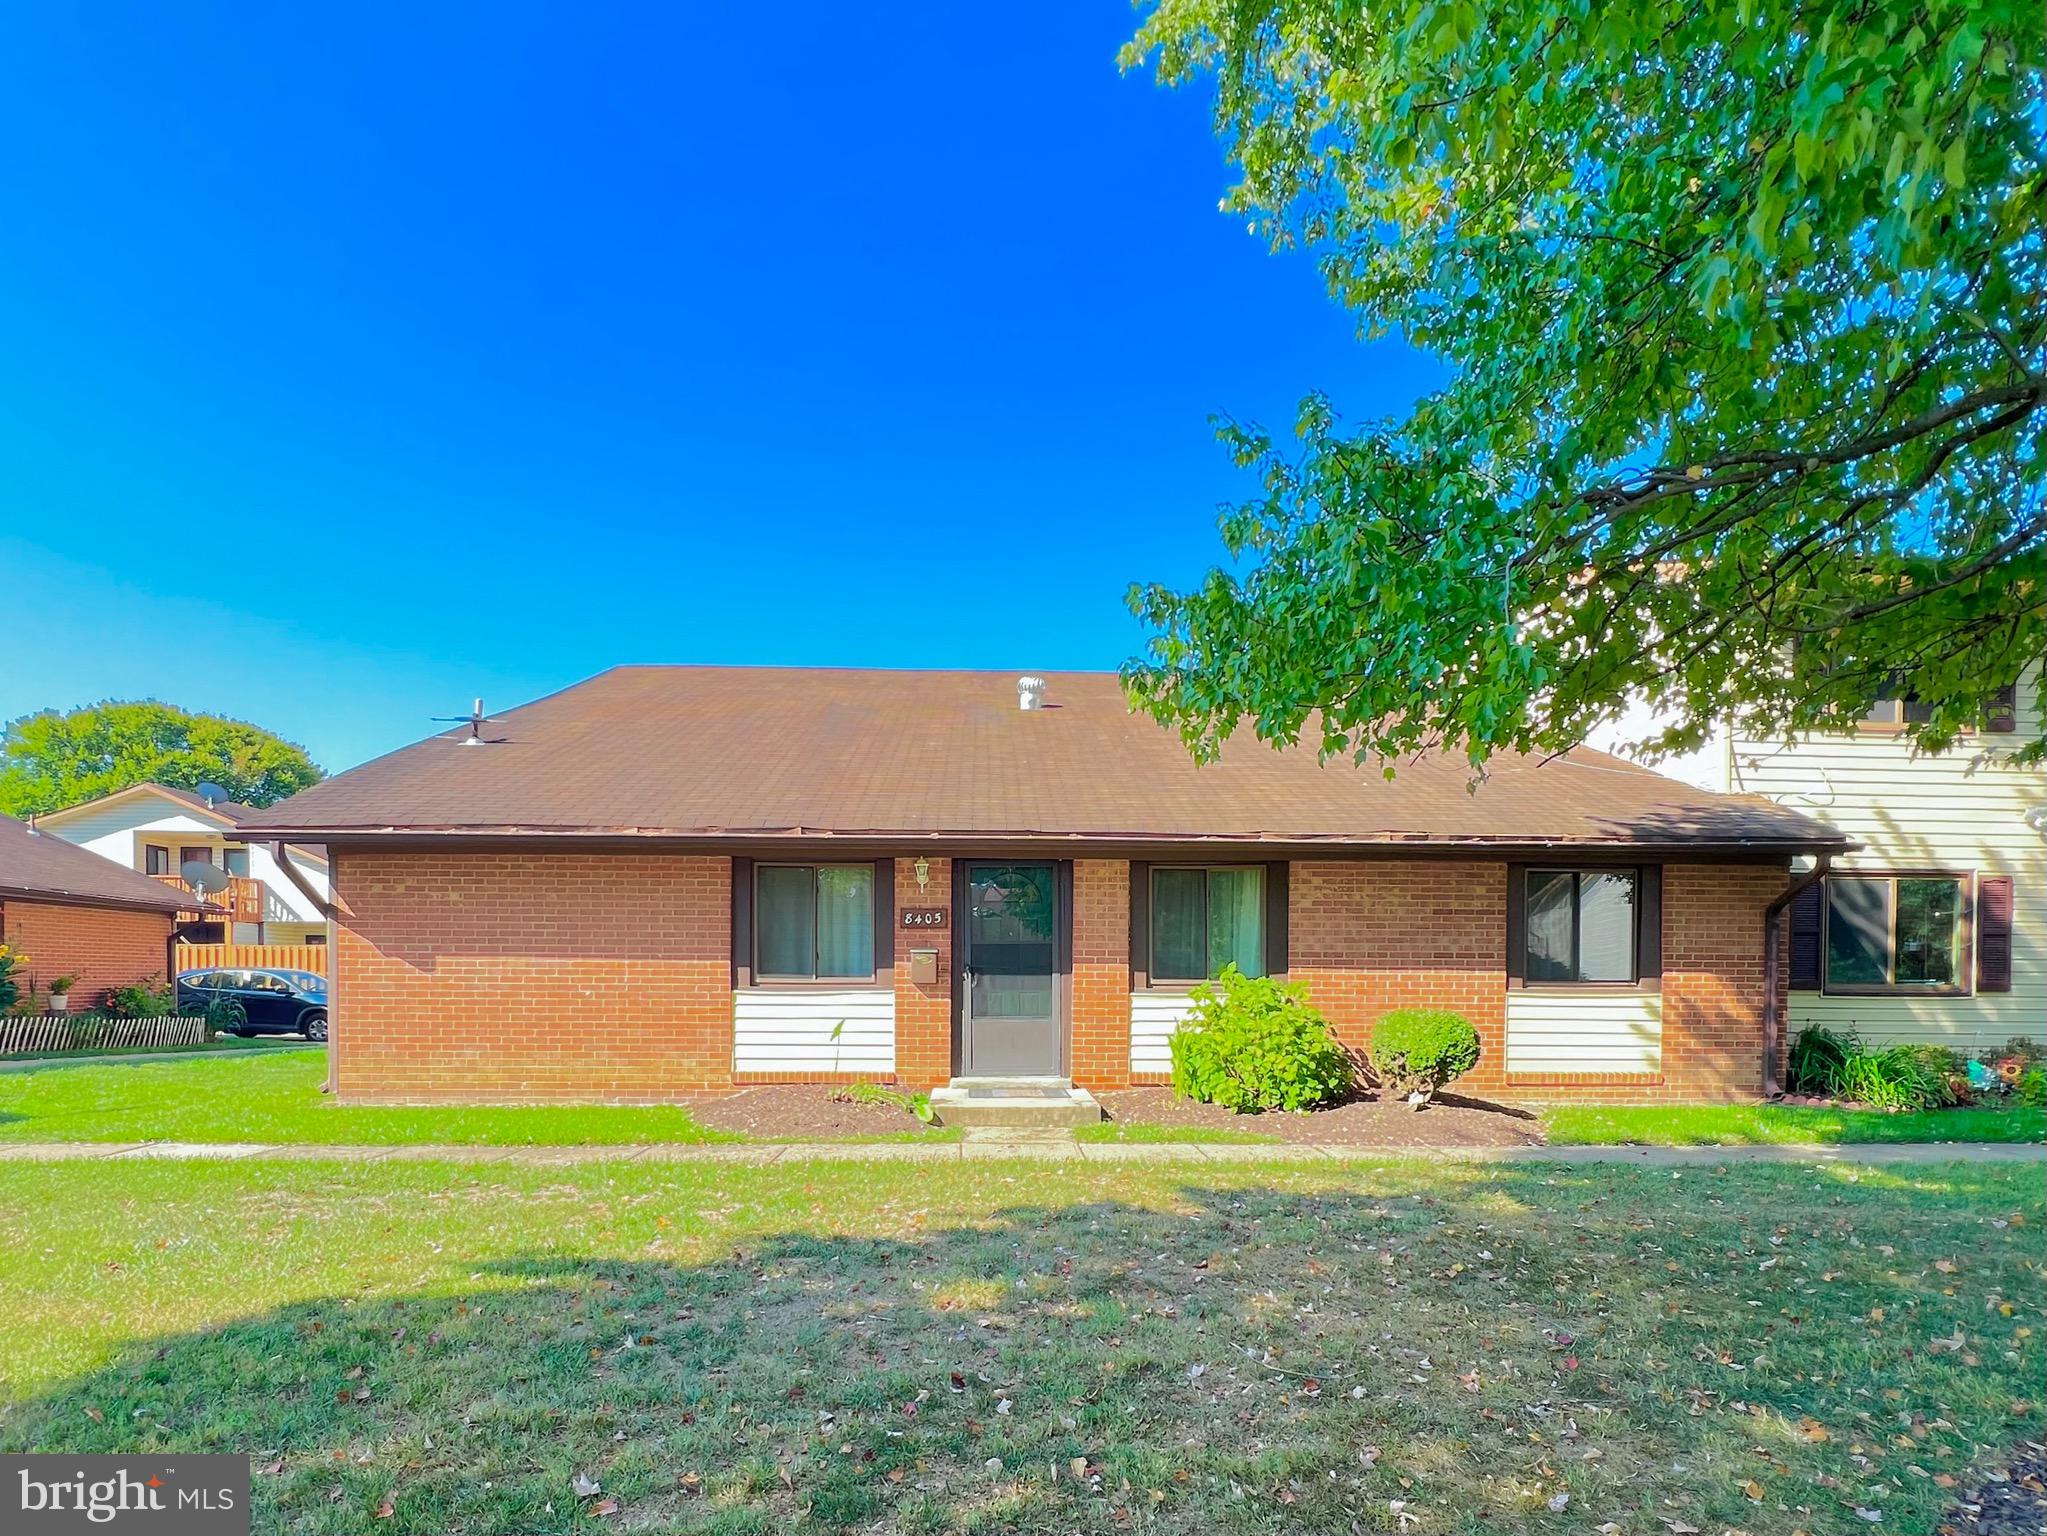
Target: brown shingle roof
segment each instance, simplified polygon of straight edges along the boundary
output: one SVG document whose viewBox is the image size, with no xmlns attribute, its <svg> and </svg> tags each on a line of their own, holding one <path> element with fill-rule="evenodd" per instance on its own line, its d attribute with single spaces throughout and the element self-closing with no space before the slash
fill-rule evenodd
<svg viewBox="0 0 2047 1536">
<path fill-rule="evenodd" d="M 49 832 L 32 832 L 25 823 L 0 815 L 0 896 L 53 902 L 177 911 L 191 903 L 167 886 Z"/>
<path fill-rule="evenodd" d="M 1042 711 L 1019 711 L 1013 677 L 1007 673 L 629 666 L 616 669 L 498 717 L 495 745 L 460 746 L 465 727 L 335 776 L 255 815 L 243 834 L 322 840 L 383 833 L 664 837 L 726 842 L 821 834 L 943 844 L 1029 837 L 1140 845 L 1225 839 L 1287 844 L 1640 844 L 1808 848 L 1844 846 L 1824 824 L 1760 799 L 1713 795 L 1597 752 L 1580 751 L 1553 762 L 1500 757 L 1475 793 L 1463 760 L 1444 756 L 1403 765 L 1391 782 L 1371 768 L 1319 763 L 1312 749 L 1275 750 L 1242 732 L 1212 765 L 1197 766 L 1173 733 L 1129 711 L 1114 673 L 1053 673 Z"/>
</svg>

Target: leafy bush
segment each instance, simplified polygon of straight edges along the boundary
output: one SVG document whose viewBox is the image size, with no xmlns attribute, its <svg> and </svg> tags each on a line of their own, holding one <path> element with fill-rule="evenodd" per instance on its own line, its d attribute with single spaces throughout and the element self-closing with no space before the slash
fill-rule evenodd
<svg viewBox="0 0 2047 1536">
<path fill-rule="evenodd" d="M 2047 1107 L 2047 1068 L 2033 1066 L 2027 1070 L 2021 1078 L 2016 1091 L 2021 1104 L 2031 1107 Z"/>
<path fill-rule="evenodd" d="M 1370 1060 L 1384 1090 L 1402 1098 L 1418 1092 L 1428 1097 L 1475 1066 L 1481 1053 L 1476 1029 L 1465 1017 L 1452 1011 L 1428 1009 L 1398 1009 L 1384 1015 L 1374 1028 L 1370 1048 Z"/>
<path fill-rule="evenodd" d="M 104 1008 L 109 1015 L 124 1018 L 158 1018 L 174 1015 L 176 1007 L 175 989 L 168 983 L 136 983 L 110 989 Z"/>
<path fill-rule="evenodd" d="M 1946 1097 L 1946 1072 L 1938 1057 L 1946 1055 L 1936 1047 L 1898 1045 L 1875 1051 L 1860 1051 L 1851 1056 L 1836 1076 L 1833 1095 L 1886 1110 L 1924 1110 L 1939 1107 Z"/>
<path fill-rule="evenodd" d="M 12 978 L 14 973 L 29 958 L 4 944 L 0 944 L 0 1014 L 4 1014 L 14 1007 L 20 996 L 20 984 Z"/>
<path fill-rule="evenodd" d="M 1194 1009 L 1171 1038 L 1172 1082 L 1175 1094 L 1196 1101 L 1214 1103 L 1238 1113 L 1310 1109 L 1339 1100 L 1355 1090 L 1355 1072 L 1350 1056 L 1331 1033 L 1324 1018 L 1306 1002 L 1305 988 L 1265 978 L 1249 978 L 1229 964 L 1217 979 L 1194 989 Z"/>
<path fill-rule="evenodd" d="M 204 1021 L 203 1038 L 209 1042 L 225 1032 L 231 1034 L 247 1025 L 246 1009 L 239 999 L 233 997 L 217 996 L 207 1001 L 202 1011 Z"/>
<path fill-rule="evenodd" d="M 1818 1023 L 1804 1029 L 1794 1038 L 1788 1054 L 1787 1066 L 1788 1088 L 1791 1092 L 1812 1095 L 1833 1095 L 1839 1073 L 1849 1059 L 1863 1049 L 1859 1037 L 1852 1031 L 1838 1032 Z"/>
</svg>

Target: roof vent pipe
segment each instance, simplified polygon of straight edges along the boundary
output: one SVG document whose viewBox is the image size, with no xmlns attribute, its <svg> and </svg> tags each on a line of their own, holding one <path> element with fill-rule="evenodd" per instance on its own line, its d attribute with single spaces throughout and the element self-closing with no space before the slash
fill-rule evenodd
<svg viewBox="0 0 2047 1536">
<path fill-rule="evenodd" d="M 1027 711 L 1036 710 L 1042 708 L 1046 682 L 1042 677 L 1027 675 L 1017 678 L 1018 702 L 1019 709 Z"/>
</svg>

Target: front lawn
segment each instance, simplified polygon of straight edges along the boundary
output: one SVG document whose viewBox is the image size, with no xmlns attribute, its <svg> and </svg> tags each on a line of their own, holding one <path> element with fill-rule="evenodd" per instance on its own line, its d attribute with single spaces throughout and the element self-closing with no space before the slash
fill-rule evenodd
<svg viewBox="0 0 2047 1536">
<path fill-rule="evenodd" d="M 2003 1107 L 1904 1113 L 1771 1104 L 1767 1105 L 1694 1105 L 1659 1107 L 1554 1106 L 1542 1112 L 1551 1145 L 1701 1145 L 1899 1143 L 1903 1142 L 2010 1143 L 2047 1141 L 2047 1109 Z"/>
<path fill-rule="evenodd" d="M 88 1066 L 54 1067 L 0 1075 L 0 1141 L 185 1141 L 350 1144 L 428 1143 L 514 1145 L 729 1141 L 743 1138 L 701 1126 L 681 1107 L 545 1106 L 367 1106 L 336 1103 L 319 1091 L 326 1074 L 325 1052 L 310 1050 Z"/>
<path fill-rule="evenodd" d="M 2038 1433 L 2043 1337 L 2038 1169 L 1995 1166 L 1681 1171 L 1407 1163 L 1380 1166 L 638 1165 L 82 1164 L 0 1167 L 0 1450 L 247 1451 L 255 1461 L 255 1528 L 313 1533 L 1015 1531 L 1709 1532 L 1929 1530 L 1976 1458 Z"/>
<path fill-rule="evenodd" d="M 294 1037 L 287 1040 L 272 1036 L 237 1037 L 232 1035 L 222 1035 L 210 1041 L 188 1044 L 125 1046 L 68 1050 L 46 1050 L 0 1053 L 0 1064 L 11 1063 L 57 1062 L 103 1057 L 151 1056 L 206 1056 L 242 1051 L 262 1051 L 320 1049 Z"/>
</svg>

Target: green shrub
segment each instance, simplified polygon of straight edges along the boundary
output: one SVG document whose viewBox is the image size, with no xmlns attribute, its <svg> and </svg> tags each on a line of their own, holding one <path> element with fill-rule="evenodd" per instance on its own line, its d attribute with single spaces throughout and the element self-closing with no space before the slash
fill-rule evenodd
<svg viewBox="0 0 2047 1536">
<path fill-rule="evenodd" d="M 1265 978 L 1248 978 L 1232 964 L 1215 980 L 1194 989 L 1194 1009 L 1171 1038 L 1172 1082 L 1177 1096 L 1220 1105 L 1237 1113 L 1307 1110 L 1345 1098 L 1356 1088 L 1353 1063 L 1320 1014 L 1307 1003 L 1304 988 Z"/>
<path fill-rule="evenodd" d="M 0 944 L 0 1014 L 4 1014 L 14 1008 L 21 995 L 20 983 L 13 978 L 18 968 L 27 961 L 27 957 L 5 944 Z"/>
<path fill-rule="evenodd" d="M 1787 1087 L 1790 1092 L 1811 1095 L 1834 1095 L 1838 1075 L 1845 1063 L 1862 1049 L 1859 1038 L 1853 1031 L 1837 1032 L 1823 1025 L 1815 1024 L 1807 1027 L 1794 1038 L 1787 1057 Z"/>
<path fill-rule="evenodd" d="M 1428 1009 L 1399 1009 L 1383 1015 L 1371 1033 L 1370 1059 L 1384 1091 L 1403 1098 L 1418 1092 L 1429 1097 L 1476 1065 L 1481 1051 L 1476 1029 L 1465 1017 L 1452 1011 Z"/>
<path fill-rule="evenodd" d="M 105 1010 L 111 1016 L 122 1018 L 159 1018 L 173 1015 L 176 1007 L 175 989 L 168 983 L 135 983 L 111 989 L 107 995 Z"/>
<path fill-rule="evenodd" d="M 1946 1074 L 1940 1062 L 1928 1056 L 1938 1048 L 1898 1044 L 1881 1050 L 1856 1052 L 1844 1064 L 1835 1078 L 1834 1096 L 1889 1110 L 1922 1110 L 1940 1107 L 1946 1096 Z"/>
<path fill-rule="evenodd" d="M 2016 1090 L 2017 1096 L 2022 1104 L 2032 1107 L 2047 1107 L 2047 1068 L 2035 1066 L 2028 1069 L 2022 1076 Z"/>
</svg>

